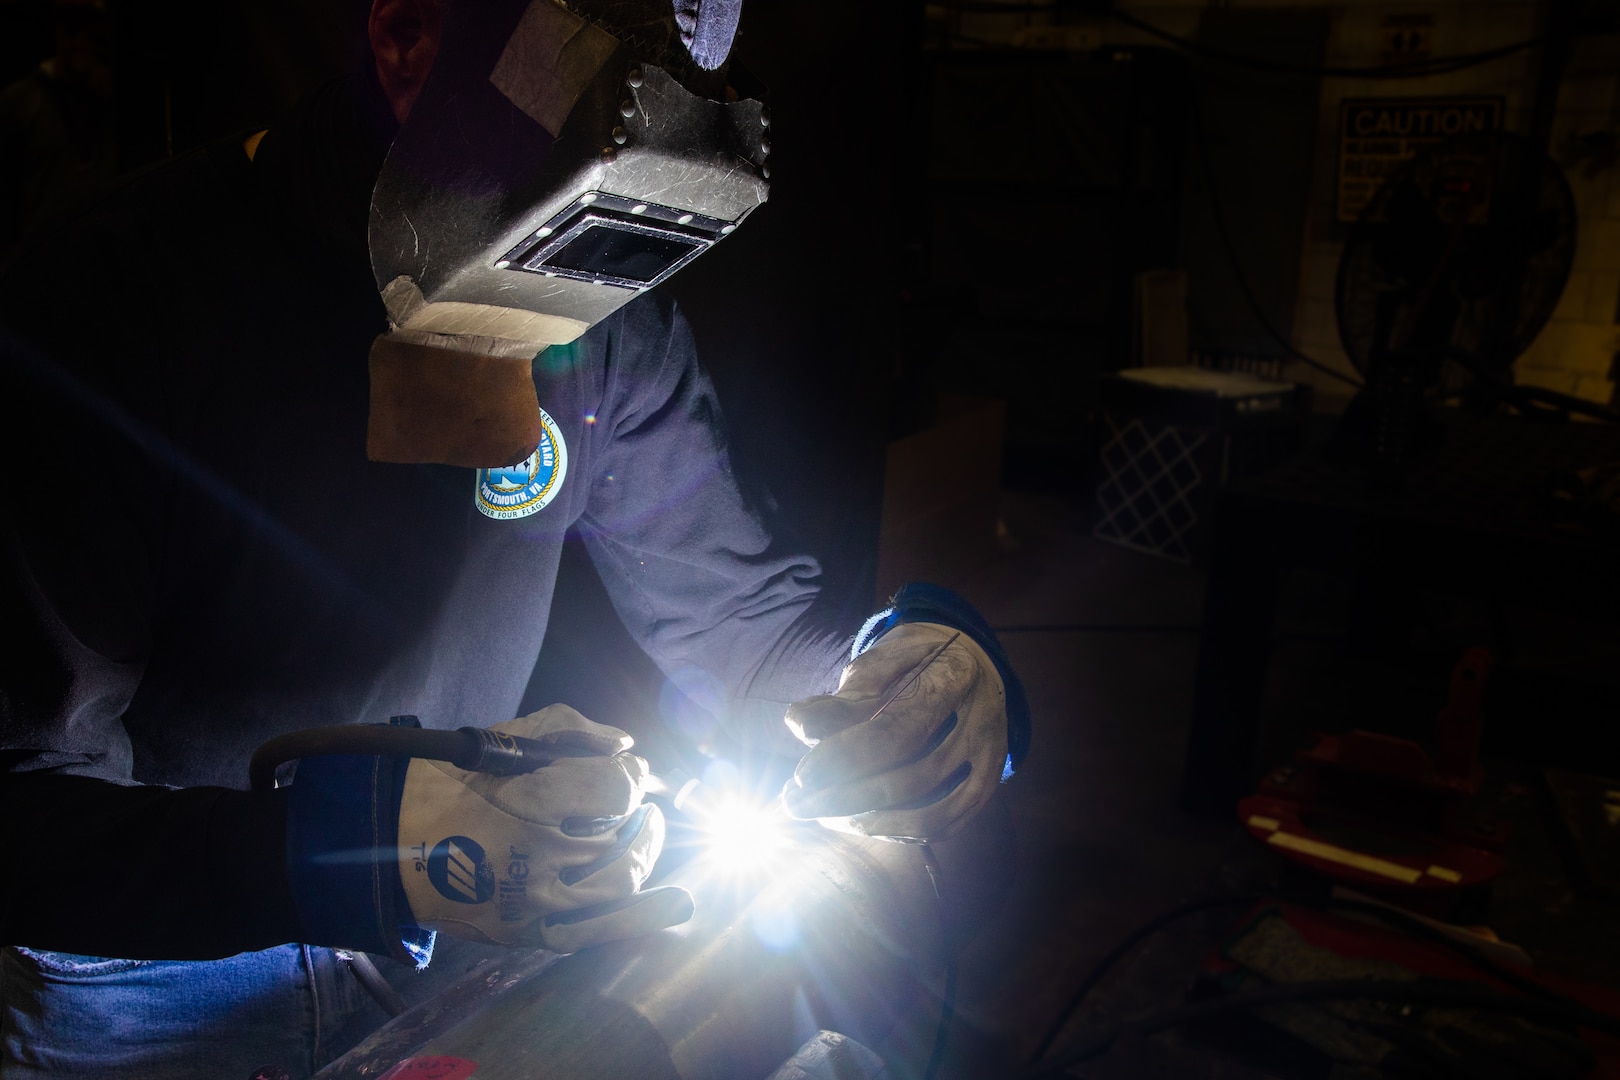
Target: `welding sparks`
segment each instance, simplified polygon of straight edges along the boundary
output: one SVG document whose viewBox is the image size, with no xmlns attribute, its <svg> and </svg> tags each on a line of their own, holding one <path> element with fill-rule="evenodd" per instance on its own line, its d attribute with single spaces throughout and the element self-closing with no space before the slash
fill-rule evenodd
<svg viewBox="0 0 1620 1080">
<path fill-rule="evenodd" d="M 736 876 L 751 876 L 767 872 L 779 864 L 791 846 L 786 827 L 787 822 L 779 807 L 737 795 L 717 797 L 712 803 L 697 810 L 694 816 L 704 844 L 704 859 L 721 871 Z"/>
<path fill-rule="evenodd" d="M 679 828 L 708 872 L 705 876 L 737 886 L 753 887 L 782 879 L 783 872 L 791 867 L 790 854 L 801 832 L 782 807 L 779 798 L 765 796 L 743 784 L 735 768 L 718 761 L 708 769 L 702 782 L 677 772 L 652 777 L 648 788 L 654 793 L 668 798 Z"/>
<path fill-rule="evenodd" d="M 690 845 L 700 874 L 689 882 L 704 902 L 731 903 L 754 935 L 773 952 L 797 947 L 801 935 L 796 901 L 803 884 L 798 873 L 809 865 L 793 856 L 804 841 L 807 830 L 787 815 L 778 797 L 768 797 L 746 785 L 736 768 L 723 760 L 710 763 L 701 782 L 677 772 L 649 777 L 649 791 L 669 799 L 683 846 Z"/>
</svg>

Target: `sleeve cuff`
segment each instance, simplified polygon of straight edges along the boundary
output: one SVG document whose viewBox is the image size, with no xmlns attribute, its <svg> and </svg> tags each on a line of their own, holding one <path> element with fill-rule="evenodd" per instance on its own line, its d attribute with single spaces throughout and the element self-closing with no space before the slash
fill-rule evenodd
<svg viewBox="0 0 1620 1080">
<path fill-rule="evenodd" d="M 927 622 L 951 626 L 972 638 L 991 659 L 1004 684 L 1008 722 L 1008 753 L 1002 777 L 1003 782 L 1010 778 L 1027 756 L 1031 739 L 1031 718 L 1025 691 L 992 628 L 966 600 L 947 588 L 923 582 L 904 585 L 891 599 L 890 606 L 870 617 L 856 636 L 851 651 L 851 659 L 863 653 L 891 629 L 904 623 Z"/>
<path fill-rule="evenodd" d="M 433 932 L 416 928 L 399 879 L 397 856 L 398 816 L 408 758 L 347 756 L 309 757 L 300 762 L 290 793 L 287 814 L 287 872 L 304 942 L 389 955 L 399 961 L 425 968 L 432 956 Z"/>
</svg>

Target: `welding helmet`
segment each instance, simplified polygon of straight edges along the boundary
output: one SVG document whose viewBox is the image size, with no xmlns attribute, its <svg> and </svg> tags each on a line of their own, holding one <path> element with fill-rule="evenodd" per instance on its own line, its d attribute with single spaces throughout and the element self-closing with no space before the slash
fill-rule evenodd
<svg viewBox="0 0 1620 1080">
<path fill-rule="evenodd" d="M 767 197 L 768 115 L 759 99 L 730 100 L 726 68 L 742 0 L 450 0 L 433 68 L 392 143 L 374 188 L 369 227 L 372 268 L 389 317 L 391 340 L 470 356 L 531 357 L 548 346 L 571 342 L 640 292 L 661 283 L 734 230 Z M 374 415 L 377 407 L 377 348 L 373 349 Z M 505 464 L 508 459 L 451 463 Z"/>
</svg>

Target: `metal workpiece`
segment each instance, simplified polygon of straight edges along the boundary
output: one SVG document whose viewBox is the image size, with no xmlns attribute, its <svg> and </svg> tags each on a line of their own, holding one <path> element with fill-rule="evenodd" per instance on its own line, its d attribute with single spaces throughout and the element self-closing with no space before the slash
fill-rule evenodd
<svg viewBox="0 0 1620 1080">
<path fill-rule="evenodd" d="M 439 997 L 399 1017 L 317 1075 L 322 1080 L 375 1080 L 403 1062 L 454 1061 L 476 1066 L 478 1080 L 544 1076 L 551 1080 L 633 1076 L 642 1080 L 765 1079 L 820 1031 L 837 1031 L 874 1046 L 926 988 L 936 995 L 943 980 L 945 935 L 943 911 L 918 846 L 840 835 L 810 823 L 794 824 L 791 850 L 759 881 L 721 878 L 700 854 L 675 870 L 664 883 L 684 885 L 696 898 L 696 916 L 687 924 L 634 940 L 610 943 L 558 958 L 542 951 L 492 959 Z"/>
<path fill-rule="evenodd" d="M 766 1080 L 887 1080 L 888 1074 L 882 1059 L 858 1042 L 839 1033 L 822 1031 L 802 1046 L 793 1056 L 770 1075 Z"/>
</svg>

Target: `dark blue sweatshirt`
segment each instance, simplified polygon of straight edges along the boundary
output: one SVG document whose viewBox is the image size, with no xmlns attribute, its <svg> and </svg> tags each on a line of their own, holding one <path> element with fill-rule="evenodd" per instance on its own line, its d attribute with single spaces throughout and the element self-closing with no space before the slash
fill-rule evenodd
<svg viewBox="0 0 1620 1080">
<path fill-rule="evenodd" d="M 639 298 L 571 346 L 550 348 L 533 363 L 539 402 L 551 421 L 554 480 L 539 510 L 503 519 L 485 512 L 523 499 L 520 479 L 453 467 L 372 463 L 365 457 L 368 345 L 387 325 L 364 252 L 363 211 L 331 193 L 355 189 L 367 157 L 329 148 L 345 131 L 341 99 L 270 133 L 252 164 L 235 141 L 181 158 L 145 175 L 0 275 L 0 417 L 6 448 L 0 492 L 0 827 L 14 868 L 0 887 L 0 942 L 123 957 L 210 957 L 302 938 L 283 872 L 284 794 L 243 791 L 254 747 L 283 731 L 415 714 L 429 727 L 493 724 L 513 717 L 542 646 L 564 533 L 582 534 L 620 618 L 662 669 L 724 688 L 723 723 L 735 737 L 793 746 L 780 720 L 785 703 L 832 686 L 856 629 L 822 615 L 815 561 L 778 545 L 740 495 L 731 473 L 719 409 L 680 314 L 657 294 Z"/>
</svg>

